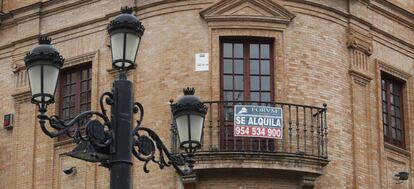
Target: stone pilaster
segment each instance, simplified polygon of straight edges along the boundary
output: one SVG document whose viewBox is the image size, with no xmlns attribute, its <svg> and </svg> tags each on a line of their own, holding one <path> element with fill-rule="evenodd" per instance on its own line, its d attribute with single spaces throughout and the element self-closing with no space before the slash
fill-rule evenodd
<svg viewBox="0 0 414 189">
<path fill-rule="evenodd" d="M 353 148 L 353 170 L 354 174 L 353 181 L 353 188 L 371 188 L 371 179 L 368 175 L 372 174 L 369 155 L 370 144 L 365 141 L 370 141 L 372 126 L 368 119 L 370 116 L 370 100 L 369 102 L 370 91 L 369 87 L 372 79 L 373 79 L 372 73 L 370 73 L 370 64 L 369 57 L 372 53 L 372 38 L 369 32 L 357 29 L 357 27 L 349 26 L 348 31 L 348 40 L 347 44 L 349 51 L 349 70 L 351 91 L 352 133 L 353 138 L 352 142 Z"/>
</svg>

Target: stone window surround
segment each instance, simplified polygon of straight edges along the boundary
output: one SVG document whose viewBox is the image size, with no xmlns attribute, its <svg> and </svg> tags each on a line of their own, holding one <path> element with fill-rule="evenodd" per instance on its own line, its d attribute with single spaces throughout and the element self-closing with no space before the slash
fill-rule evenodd
<svg viewBox="0 0 414 189">
<path fill-rule="evenodd" d="M 98 89 L 96 86 L 98 86 L 98 79 L 94 73 L 98 68 L 98 61 L 99 51 L 95 51 L 87 53 L 81 55 L 70 58 L 66 60 L 65 61 L 63 67 L 61 68 L 62 70 L 85 65 L 86 64 L 90 64 L 91 66 L 92 72 L 91 99 L 97 99 Z M 72 143 L 72 140 L 60 140 L 56 138 L 54 143 L 55 147 L 67 144 Z M 60 108 L 59 110 L 60 102 L 53 104 L 54 110 L 51 112 L 56 115 L 60 115 Z M 93 100 L 91 102 L 91 109 L 96 109 L 97 106 L 95 101 L 95 104 Z M 61 91 L 57 89 L 55 96 L 59 96 L 58 92 Z"/>
<path fill-rule="evenodd" d="M 409 136 L 413 133 L 410 133 L 410 127 L 409 120 L 412 119 L 408 113 L 412 111 L 409 107 L 408 98 L 412 98 L 409 94 L 409 90 L 414 90 L 407 87 L 413 84 L 411 84 L 412 75 L 383 61 L 376 59 L 375 61 L 376 65 L 377 79 L 376 77 L 377 99 L 382 99 L 381 98 L 381 73 L 385 73 L 401 80 L 405 83 L 402 90 L 403 100 L 403 108 L 403 114 L 404 120 L 403 119 L 404 126 L 405 149 L 399 147 L 388 143 L 381 139 L 384 144 L 385 148 L 396 152 L 400 154 L 409 157 L 410 153 L 409 149 L 412 147 L 407 143 L 410 139 Z M 377 106 L 378 108 L 378 122 L 380 126 L 380 136 L 383 137 L 382 114 L 382 101 L 378 100 Z"/>
<path fill-rule="evenodd" d="M 274 38 L 273 59 L 273 70 L 275 82 L 273 83 L 274 95 L 272 99 L 278 101 L 282 101 L 286 91 L 283 86 L 287 84 L 283 80 L 287 77 L 285 73 L 284 54 L 284 32 L 287 28 L 290 22 L 294 19 L 295 15 L 281 5 L 273 1 L 267 0 L 246 0 L 244 1 L 236 0 L 230 1 L 220 1 L 201 11 L 200 16 L 205 20 L 209 30 L 210 40 L 210 61 L 211 69 L 209 78 L 212 90 L 210 99 L 220 99 L 220 82 L 218 78 L 220 78 L 220 38 L 239 36 L 253 38 L 251 37 Z M 257 15 L 253 16 L 243 11 L 246 7 L 250 7 L 266 16 Z"/>
<path fill-rule="evenodd" d="M 279 31 L 273 31 L 245 29 L 232 29 L 220 28 L 216 28 L 211 30 L 211 63 L 212 67 L 211 72 L 212 90 L 213 88 L 212 94 L 211 99 L 218 99 L 221 97 L 217 94 L 220 94 L 220 81 L 216 79 L 220 77 L 220 63 L 220 38 L 227 37 L 237 36 L 250 37 L 257 37 L 274 38 L 274 48 L 272 53 L 274 54 L 273 60 L 274 64 L 273 70 L 275 82 L 273 83 L 274 93 L 274 100 L 283 100 L 278 98 L 285 96 L 282 93 L 283 83 L 282 81 L 285 76 L 281 74 L 285 69 L 283 57 L 283 33 Z"/>
</svg>

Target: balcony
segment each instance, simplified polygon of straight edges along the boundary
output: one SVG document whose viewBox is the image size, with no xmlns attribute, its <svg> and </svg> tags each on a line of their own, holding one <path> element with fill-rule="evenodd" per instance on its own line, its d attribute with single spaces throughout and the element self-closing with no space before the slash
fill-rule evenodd
<svg viewBox="0 0 414 189">
<path fill-rule="evenodd" d="M 322 173 L 322 168 L 328 164 L 328 126 L 326 116 L 327 109 L 326 104 L 322 107 L 318 107 L 286 103 L 272 102 L 238 101 L 206 101 L 205 103 L 209 108 L 206 117 L 201 149 L 196 155 L 197 164 L 195 168 L 199 174 L 210 170 L 227 169 L 231 168 L 238 169 L 249 169 L 284 170 L 290 173 L 294 173 L 304 177 L 310 176 L 315 179 Z M 234 105 L 256 105 L 281 108 L 283 113 L 283 120 L 282 139 L 274 139 L 246 137 L 234 137 Z M 178 152 L 178 137 L 176 132 L 172 132 L 172 150 Z"/>
</svg>

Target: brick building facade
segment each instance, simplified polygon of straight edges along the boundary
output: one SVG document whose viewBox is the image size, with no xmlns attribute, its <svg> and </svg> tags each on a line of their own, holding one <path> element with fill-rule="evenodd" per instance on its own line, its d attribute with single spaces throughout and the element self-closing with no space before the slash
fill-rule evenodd
<svg viewBox="0 0 414 189">
<path fill-rule="evenodd" d="M 57 92 L 58 100 L 47 112 L 69 118 L 82 110 L 99 108 L 99 95 L 111 89 L 111 82 L 117 75 L 111 67 L 111 57 L 106 26 L 118 13 L 121 6 L 131 6 L 146 28 L 137 57 L 138 67 L 127 74 L 134 84 L 135 100 L 142 103 L 146 112 L 143 125 L 155 130 L 171 149 L 175 150 L 175 136 L 170 135 L 171 121 L 169 100 L 179 97 L 183 87 L 192 86 L 210 108 L 205 123 L 202 151 L 197 155 L 196 174 L 182 179 L 171 167 L 160 171 L 156 165 L 149 165 L 150 174 L 142 172 L 143 163 L 136 160 L 133 167 L 133 188 L 319 188 L 324 189 L 341 188 L 375 188 L 406 189 L 413 188 L 414 160 L 411 153 L 414 148 L 414 0 L 226 0 L 55 0 L 2 0 L 0 16 L 0 82 L 1 90 L 0 115 L 14 114 L 13 129 L 0 129 L 0 188 L 20 189 L 27 188 L 45 189 L 94 188 L 109 188 L 109 172 L 103 167 L 65 156 L 76 145 L 69 139 L 49 139 L 38 126 L 35 106 L 30 103 L 30 93 L 23 58 L 36 43 L 38 35 L 48 35 L 53 39 L 52 43 L 66 59 Z M 233 101 L 282 107 L 284 111 L 283 140 L 234 138 L 231 121 Z M 196 53 L 207 53 L 209 66 L 207 71 L 195 71 L 195 57 Z M 401 183 L 395 175 L 403 171 L 410 173 L 409 179 Z M 75 166 L 78 174 L 66 175 L 61 169 Z M 78 87 L 78 94 L 71 94 L 72 87 Z M 258 100 L 267 103 L 253 103 Z"/>
</svg>

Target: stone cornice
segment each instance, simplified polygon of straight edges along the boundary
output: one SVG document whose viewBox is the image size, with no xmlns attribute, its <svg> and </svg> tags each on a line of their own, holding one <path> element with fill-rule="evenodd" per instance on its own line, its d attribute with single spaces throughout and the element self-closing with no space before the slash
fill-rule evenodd
<svg viewBox="0 0 414 189">
<path fill-rule="evenodd" d="M 348 19 L 352 19 L 370 28 L 374 37 L 379 34 L 383 35 L 387 38 L 389 38 L 385 40 L 392 40 L 397 42 L 411 49 L 414 49 L 414 44 L 409 43 L 404 40 L 374 26 L 370 23 L 360 18 L 337 9 L 324 5 L 319 4 L 314 2 L 299 0 L 287 0 L 287 2 L 286 6 L 289 7 L 294 7 L 297 9 L 301 9 L 300 5 L 304 4 L 312 7 L 316 7 L 336 14 L 336 16 L 334 16 L 326 14 L 327 17 L 332 17 L 336 19 L 342 19 L 340 18 Z M 302 6 L 302 9 L 310 11 L 310 9 L 308 8 L 303 8 Z M 313 14 L 307 14 L 309 15 L 314 16 Z M 409 55 L 414 57 L 414 54 Z"/>
<path fill-rule="evenodd" d="M 232 21 L 244 21 L 261 22 L 265 22 L 282 24 L 286 25 L 296 16 L 282 6 L 270 0 L 260 0 L 262 1 L 254 0 L 223 0 L 201 11 L 200 14 L 207 22 Z"/>
<path fill-rule="evenodd" d="M 414 14 L 409 13 L 403 14 L 406 18 L 405 18 L 402 16 L 395 13 L 393 13 L 385 9 L 378 4 L 374 3 L 373 3 L 368 6 L 369 9 L 386 17 L 392 20 L 408 27 L 412 29 L 414 29 Z M 406 10 L 399 8 L 401 12 L 397 12 L 400 13 L 402 12 Z M 382 2 L 384 1 L 380 1 L 378 2 Z"/>
<path fill-rule="evenodd" d="M 390 65 L 385 62 L 382 61 L 378 59 L 375 60 L 375 61 L 381 70 L 386 72 L 394 76 L 404 80 L 407 80 L 413 76 L 411 74 L 400 69 Z"/>
<path fill-rule="evenodd" d="M 268 169 L 279 170 L 286 170 L 302 172 L 307 174 L 312 173 L 312 174 L 321 175 L 324 167 L 329 163 L 330 160 L 307 157 L 296 156 L 296 155 L 264 153 L 234 152 L 215 152 L 201 153 L 196 153 L 195 159 L 198 162 L 195 167 L 196 170 L 208 169 L 231 168 L 263 168 L 264 166 Z"/>
<path fill-rule="evenodd" d="M 412 44 L 408 42 L 387 32 L 375 27 L 371 27 L 371 30 L 378 33 L 379 34 L 383 35 L 388 38 L 397 42 L 412 49 L 414 49 L 414 44 Z"/>
<path fill-rule="evenodd" d="M 390 0 L 371 0 L 373 1 L 388 7 L 399 13 L 406 15 L 406 16 L 412 18 L 410 19 L 414 19 L 414 12 L 410 11 L 409 11 L 394 4 L 390 2 L 388 1 Z"/>
<path fill-rule="evenodd" d="M 349 69 L 349 74 L 352 78 L 354 82 L 362 86 L 364 86 L 368 85 L 373 78 L 374 77 L 366 73 L 353 69 L 351 69 L 350 71 Z"/>
<path fill-rule="evenodd" d="M 107 16 L 86 21 L 75 25 L 69 26 L 52 31 L 47 33 L 43 33 L 42 35 L 46 35 L 50 36 L 52 35 L 67 32 L 65 33 L 70 33 L 74 30 L 79 28 L 91 26 L 89 25 L 93 24 L 97 24 L 100 22 L 106 22 L 102 25 L 105 25 L 105 27 L 110 16 L 108 14 Z M 2 46 L 0 46 L 0 50 L 13 47 L 17 44 L 33 41 L 33 42 L 26 44 L 26 46 L 32 46 L 37 43 L 35 42 L 39 35 L 34 35 L 25 38 L 19 39 L 9 44 L 6 44 Z M 59 37 L 55 38 L 53 38 L 53 43 L 56 44 L 59 42 Z M 86 30 L 97 30 L 97 26 L 92 28 Z M 107 28 L 103 28 L 104 31 Z M 78 32 L 73 32 L 75 33 L 80 33 Z"/>
<path fill-rule="evenodd" d="M 49 16 L 63 12 L 78 8 L 85 5 L 92 4 L 92 3 L 100 1 L 101 0 L 74 0 L 72 1 L 47 1 L 42 4 L 42 11 L 41 13 L 42 17 L 45 16 Z M 61 5 L 58 4 L 60 3 Z"/>
<path fill-rule="evenodd" d="M 17 92 L 16 92 L 11 95 L 15 101 L 16 102 L 20 103 L 25 102 L 26 102 L 30 101 L 31 97 L 31 93 L 29 88 L 28 86 L 17 90 Z"/>
<path fill-rule="evenodd" d="M 64 63 L 63 68 L 74 66 L 88 62 L 92 62 L 95 58 L 98 51 L 95 51 L 87 53 L 81 55 L 69 58 L 66 59 Z"/>
<path fill-rule="evenodd" d="M 10 13 L 12 16 L 12 23 L 17 23 L 26 22 L 34 19 L 38 19 L 40 17 L 41 3 L 37 3 L 24 7 L 11 11 Z"/>
<path fill-rule="evenodd" d="M 375 0 L 375 2 L 371 1 L 365 1 L 359 1 L 366 4 L 370 10 L 378 12 L 389 18 L 390 18 L 397 22 L 402 23 L 411 27 L 414 27 L 414 14 L 409 12 L 408 11 L 397 6 L 384 0 Z M 289 2 L 294 2 L 302 4 L 304 4 L 334 12 L 345 17 L 349 17 L 354 16 L 346 12 L 321 4 L 306 0 L 285 0 Z M 381 7 L 380 5 L 382 5 L 387 7 L 396 12 L 391 12 Z M 400 14 L 402 15 L 397 15 Z"/>
<path fill-rule="evenodd" d="M 209 1 L 205 0 L 193 0 L 189 1 L 175 0 L 166 0 L 162 1 L 158 1 L 147 3 L 144 2 L 143 4 L 139 3 L 142 1 L 136 3 L 138 4 L 135 10 L 140 19 L 140 20 L 144 20 L 148 18 L 160 15 L 167 14 L 184 11 L 199 10 L 213 3 Z"/>
<path fill-rule="evenodd" d="M 86 4 L 90 4 L 94 2 L 101 1 L 99 0 L 74 0 L 70 1 L 52 1 L 38 2 L 18 8 L 5 13 L 1 16 L 11 17 L 17 19 L 15 18 L 20 18 L 21 16 L 28 15 L 28 13 L 37 12 L 41 12 L 42 15 L 49 14 L 47 13 L 53 12 L 60 13 L 58 12 L 66 11 L 82 6 Z"/>
</svg>

